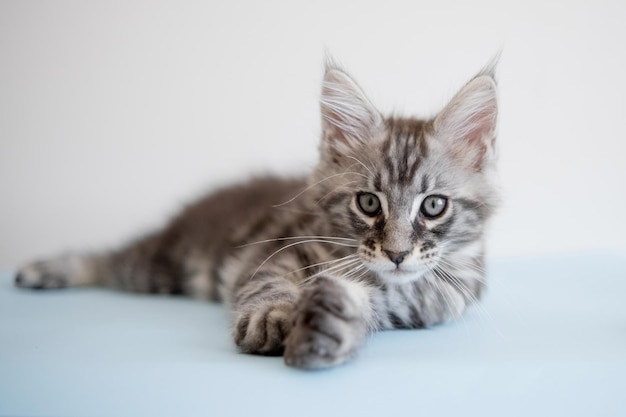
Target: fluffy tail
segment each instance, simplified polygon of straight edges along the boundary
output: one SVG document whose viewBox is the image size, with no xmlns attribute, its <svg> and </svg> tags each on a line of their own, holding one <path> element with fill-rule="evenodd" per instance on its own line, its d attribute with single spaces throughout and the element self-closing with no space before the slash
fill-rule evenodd
<svg viewBox="0 0 626 417">
<path fill-rule="evenodd" d="M 186 272 L 183 264 L 171 250 L 164 250 L 170 245 L 164 245 L 163 235 L 154 235 L 142 239 L 118 251 L 92 254 L 68 254 L 28 264 L 18 270 L 15 280 L 16 285 L 20 287 L 38 289 L 64 288 L 69 286 L 98 285 L 126 291 L 150 293 L 181 294 L 185 292 L 184 285 Z"/>
<path fill-rule="evenodd" d="M 15 282 L 17 286 L 36 289 L 61 288 L 69 286 L 88 285 L 94 285 L 99 282 L 101 274 L 99 266 L 102 262 L 98 256 L 91 255 L 87 256 L 73 254 L 69 254 L 48 259 L 30 263 L 19 269 L 16 275 Z"/>
</svg>

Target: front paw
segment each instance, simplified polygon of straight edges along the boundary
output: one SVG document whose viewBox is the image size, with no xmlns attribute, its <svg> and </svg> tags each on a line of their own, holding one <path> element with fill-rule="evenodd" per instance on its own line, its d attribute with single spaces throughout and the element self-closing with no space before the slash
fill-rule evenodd
<svg viewBox="0 0 626 417">
<path fill-rule="evenodd" d="M 293 326 L 286 342 L 284 358 L 287 365 L 299 368 L 308 369 L 326 368 L 344 363 L 353 357 L 365 338 L 366 330 L 358 304 L 342 285 L 328 278 L 322 278 L 317 281 L 315 286 L 303 293 L 294 320 Z"/>
<path fill-rule="evenodd" d="M 292 302 L 286 301 L 280 302 L 269 302 L 258 305 L 253 309 L 249 309 L 239 312 L 235 321 L 234 336 L 235 342 L 239 349 L 244 353 L 278 356 L 282 354 L 284 349 L 284 341 L 291 328 L 291 324 L 294 307 Z"/>
</svg>

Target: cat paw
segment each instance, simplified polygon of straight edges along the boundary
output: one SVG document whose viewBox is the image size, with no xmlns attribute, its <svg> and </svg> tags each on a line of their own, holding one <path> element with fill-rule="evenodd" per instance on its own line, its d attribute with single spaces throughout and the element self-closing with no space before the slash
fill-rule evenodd
<svg viewBox="0 0 626 417">
<path fill-rule="evenodd" d="M 300 301 L 298 310 L 295 315 L 294 323 L 286 342 L 286 346 L 284 355 L 285 363 L 289 366 L 306 369 L 316 369 L 330 367 L 341 364 L 353 358 L 365 338 L 366 330 L 358 304 L 343 286 L 331 279 L 323 278 L 317 281 L 315 286 L 304 293 Z"/>
<path fill-rule="evenodd" d="M 235 342 L 239 349 L 244 353 L 256 354 L 272 356 L 281 356 L 284 350 L 284 341 L 291 328 L 292 316 L 294 310 L 294 306 L 292 302 L 284 301 L 279 302 L 274 302 L 258 305 L 253 311 L 252 309 L 239 313 L 235 321 L 234 336 Z"/>
</svg>

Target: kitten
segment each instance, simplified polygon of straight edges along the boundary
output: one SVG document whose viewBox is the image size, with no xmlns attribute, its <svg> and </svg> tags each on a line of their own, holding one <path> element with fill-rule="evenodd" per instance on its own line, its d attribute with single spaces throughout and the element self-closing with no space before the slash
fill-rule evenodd
<svg viewBox="0 0 626 417">
<path fill-rule="evenodd" d="M 494 61 L 462 88 L 434 119 L 382 117 L 348 73 L 329 63 L 324 74 L 321 96 L 322 131 L 319 164 L 307 179 L 262 178 L 218 191 L 189 206 L 164 229 L 111 252 L 63 256 L 25 265 L 16 276 L 17 286 L 40 289 L 80 285 L 100 285 L 134 292 L 178 294 L 226 302 L 232 309 L 234 342 L 243 353 L 283 356 L 287 365 L 302 368 L 322 368 L 341 364 L 353 357 L 370 333 L 382 329 L 427 327 L 459 317 L 471 303 L 477 301 L 484 287 L 484 231 L 498 201 L 494 180 L 497 103 Z"/>
</svg>

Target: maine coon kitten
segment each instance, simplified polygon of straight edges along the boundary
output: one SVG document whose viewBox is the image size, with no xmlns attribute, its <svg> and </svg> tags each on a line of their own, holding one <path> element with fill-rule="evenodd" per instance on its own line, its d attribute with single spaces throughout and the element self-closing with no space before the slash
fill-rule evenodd
<svg viewBox="0 0 626 417">
<path fill-rule="evenodd" d="M 328 65 L 323 79 L 321 97 L 322 132 L 319 163 L 308 179 L 265 178 L 215 192 L 187 208 L 163 229 L 120 249 L 102 253 L 67 255 L 26 265 L 16 275 L 17 286 L 33 288 L 54 288 L 78 285 L 99 285 L 136 292 L 181 294 L 227 302 L 234 312 L 234 341 L 242 352 L 267 355 L 283 354 L 287 365 L 303 368 L 321 368 L 340 364 L 353 357 L 369 333 L 382 329 L 427 327 L 456 318 L 480 296 L 485 283 L 483 262 L 485 227 L 498 201 L 494 183 L 494 153 L 497 104 L 494 64 L 488 66 L 462 88 L 436 117 L 429 119 L 382 117 L 349 75 L 333 64 Z"/>
</svg>

